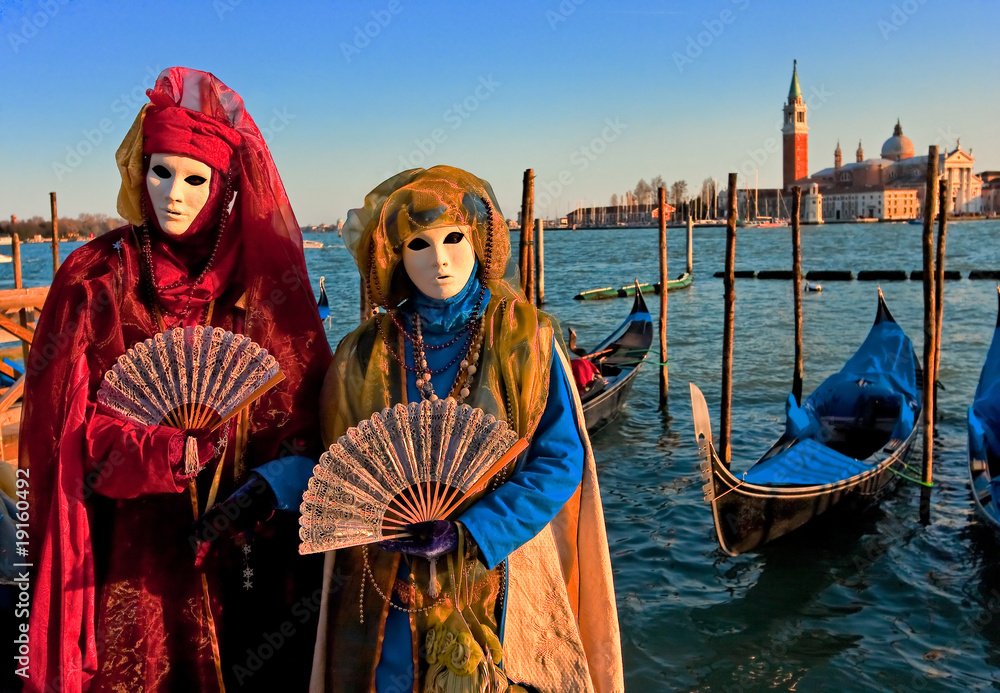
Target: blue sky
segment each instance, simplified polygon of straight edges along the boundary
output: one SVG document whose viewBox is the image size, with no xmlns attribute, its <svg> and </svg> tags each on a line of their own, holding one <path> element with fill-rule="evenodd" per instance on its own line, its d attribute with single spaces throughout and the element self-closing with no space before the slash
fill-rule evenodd
<svg viewBox="0 0 1000 693">
<path fill-rule="evenodd" d="M 2 0 L 0 22 L 0 217 L 47 215 L 49 191 L 58 191 L 61 214 L 114 213 L 119 180 L 113 156 L 158 70 L 175 64 L 211 71 L 242 95 L 250 113 L 263 129 L 301 224 L 334 222 L 384 178 L 404 168 L 445 163 L 465 168 L 492 182 L 506 216 L 517 217 L 523 169 L 535 168 L 539 189 L 536 213 L 550 217 L 581 205 L 607 204 L 611 195 L 631 189 L 640 178 L 685 179 L 693 192 L 709 176 L 724 181 L 729 170 L 757 173 L 761 187 L 781 185 L 778 123 L 795 58 L 808 109 L 810 172 L 831 165 L 838 137 L 849 162 L 861 138 L 867 158 L 876 156 L 898 118 L 920 154 L 932 143 L 953 147 L 957 136 L 977 159 L 976 170 L 1000 169 L 998 62 L 994 39 L 1000 8 L 994 0 L 859 0 L 791 4 L 774 0 L 715 0 L 695 3 L 642 0 L 550 0 L 494 3 L 369 0 L 348 3 L 235 0 L 116 2 L 97 0 Z"/>
</svg>

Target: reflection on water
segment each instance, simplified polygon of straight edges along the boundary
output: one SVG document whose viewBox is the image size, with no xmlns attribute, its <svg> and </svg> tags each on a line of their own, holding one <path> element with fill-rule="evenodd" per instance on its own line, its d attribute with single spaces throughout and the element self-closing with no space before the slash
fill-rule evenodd
<svg viewBox="0 0 1000 693">
<path fill-rule="evenodd" d="M 594 438 L 615 575 L 628 684 L 631 690 L 749 691 L 754 690 L 983 690 L 1000 688 L 1000 541 L 976 521 L 967 489 L 965 417 L 996 322 L 996 288 L 993 282 L 964 280 L 947 282 L 939 406 L 932 522 L 927 528 L 918 523 L 918 490 L 907 484 L 862 518 L 839 518 L 748 555 L 730 558 L 718 550 L 709 506 L 703 502 L 687 387 L 691 380 L 703 390 L 718 427 L 722 319 L 722 280 L 711 276 L 724 266 L 724 229 L 695 229 L 694 286 L 669 295 L 668 331 L 671 396 L 668 418 L 657 411 L 658 383 L 654 367 L 641 370 L 624 415 Z M 787 281 L 737 280 L 733 421 L 733 469 L 745 469 L 781 431 L 784 401 L 791 384 L 793 337 L 791 289 Z M 595 345 L 624 319 L 631 305 L 627 299 L 579 303 L 571 297 L 582 290 L 658 279 L 656 230 L 546 231 L 546 308 L 578 332 L 581 346 Z M 851 355 L 867 334 L 877 308 L 875 283 L 824 282 L 824 292 L 804 294 L 805 392 L 812 390 Z M 920 227 L 903 224 L 805 226 L 802 240 L 804 269 L 920 269 Z M 358 275 L 351 258 L 335 236 L 312 236 L 328 245 L 305 253 L 314 287 L 324 275 L 331 305 L 330 341 L 333 345 L 358 323 Z M 949 226 L 947 268 L 962 271 L 1000 268 L 999 222 L 964 222 Z M 791 266 L 789 229 L 741 231 L 736 247 L 738 269 L 786 269 Z M 906 281 L 882 284 L 890 310 L 922 354 L 922 284 Z M 47 284 L 52 277 L 49 246 L 24 245 L 26 284 Z M 670 276 L 683 271 L 685 231 L 669 230 Z M 0 287 L 13 286 L 10 264 L 0 266 Z M 653 315 L 658 316 L 658 298 L 646 298 Z M 910 460 L 920 459 L 919 444 Z"/>
</svg>

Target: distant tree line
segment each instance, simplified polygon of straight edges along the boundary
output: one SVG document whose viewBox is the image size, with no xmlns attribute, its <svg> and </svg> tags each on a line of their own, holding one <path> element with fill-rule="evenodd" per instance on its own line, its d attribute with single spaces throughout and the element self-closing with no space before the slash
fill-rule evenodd
<svg viewBox="0 0 1000 693">
<path fill-rule="evenodd" d="M 714 179 L 706 178 L 703 182 L 701 190 L 696 196 L 688 197 L 688 183 L 682 179 L 667 186 L 662 177 L 658 175 L 649 182 L 641 178 L 634 189 L 621 195 L 613 194 L 610 201 L 611 206 L 627 206 L 647 204 L 656 204 L 658 197 L 658 188 L 663 187 L 666 191 L 667 202 L 675 208 L 674 219 L 685 219 L 690 216 L 697 220 L 715 217 L 716 212 L 715 205 L 717 191 Z"/>
<path fill-rule="evenodd" d="M 88 240 L 91 236 L 96 237 L 125 224 L 124 220 L 103 214 L 80 214 L 77 218 L 59 217 L 59 235 L 61 240 Z M 22 241 L 32 240 L 39 235 L 44 239 L 51 240 L 52 232 L 51 220 L 39 216 L 35 216 L 27 219 L 18 219 L 16 223 L 9 221 L 0 221 L 0 235 L 16 235 Z"/>
</svg>

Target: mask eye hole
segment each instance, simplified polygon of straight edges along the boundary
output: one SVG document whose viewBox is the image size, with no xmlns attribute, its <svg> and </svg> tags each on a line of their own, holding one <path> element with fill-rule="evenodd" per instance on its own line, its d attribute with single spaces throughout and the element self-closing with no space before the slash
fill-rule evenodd
<svg viewBox="0 0 1000 693">
<path fill-rule="evenodd" d="M 417 251 L 425 249 L 431 246 L 425 239 L 419 238 L 415 238 L 408 243 L 407 242 L 407 247 L 411 250 Z"/>
<path fill-rule="evenodd" d="M 199 186 L 205 183 L 207 179 L 199 175 L 190 175 L 185 178 L 185 182 L 192 186 Z"/>
<path fill-rule="evenodd" d="M 444 240 L 444 244 L 456 244 L 461 243 L 464 238 L 464 234 L 456 231 L 448 234 Z"/>
<path fill-rule="evenodd" d="M 170 171 L 165 167 L 161 165 L 155 165 L 152 170 L 159 177 L 163 179 L 169 179 L 172 175 Z"/>
</svg>

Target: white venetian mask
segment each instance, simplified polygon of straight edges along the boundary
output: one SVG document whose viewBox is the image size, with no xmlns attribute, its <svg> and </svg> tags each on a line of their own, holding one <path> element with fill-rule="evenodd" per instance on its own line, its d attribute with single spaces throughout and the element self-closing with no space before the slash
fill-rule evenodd
<svg viewBox="0 0 1000 693">
<path fill-rule="evenodd" d="M 146 181 L 147 188 L 159 226 L 167 235 L 178 236 L 184 234 L 205 205 L 209 195 L 212 171 L 208 165 L 195 159 L 179 155 L 157 153 L 151 155 Z"/>
<path fill-rule="evenodd" d="M 417 289 L 430 298 L 442 300 L 455 296 L 466 286 L 475 266 L 475 253 L 469 238 L 471 227 L 452 225 L 429 228 L 421 231 L 407 241 L 403 248 L 402 254 L 405 270 Z"/>
</svg>

